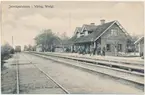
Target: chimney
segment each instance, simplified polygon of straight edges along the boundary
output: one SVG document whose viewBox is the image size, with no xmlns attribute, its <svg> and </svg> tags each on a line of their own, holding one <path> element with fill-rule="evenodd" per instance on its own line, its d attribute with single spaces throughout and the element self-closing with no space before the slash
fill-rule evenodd
<svg viewBox="0 0 145 95">
<path fill-rule="evenodd" d="M 90 25 L 95 25 L 95 23 L 90 23 Z"/>
<path fill-rule="evenodd" d="M 105 22 L 105 19 L 101 19 L 100 21 L 102 26 Z"/>
</svg>

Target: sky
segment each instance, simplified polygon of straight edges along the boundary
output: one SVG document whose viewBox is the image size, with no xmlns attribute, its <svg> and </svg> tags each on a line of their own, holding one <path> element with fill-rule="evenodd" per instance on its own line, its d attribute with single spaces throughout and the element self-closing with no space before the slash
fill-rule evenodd
<svg viewBox="0 0 145 95">
<path fill-rule="evenodd" d="M 99 26 L 101 19 L 105 19 L 106 23 L 107 22 L 115 20 L 118 20 L 119 22 L 125 29 L 130 35 L 140 35 L 140 36 L 144 34 L 144 7 L 143 2 L 118 2 L 110 2 L 97 2 L 93 1 L 85 2 L 84 1 L 80 2 L 75 2 L 77 1 L 71 2 L 62 1 L 60 2 L 46 1 L 40 2 L 36 1 L 30 2 L 31 1 L 11 2 L 9 1 L 5 2 L 3 1 L 1 5 L 2 9 L 2 29 L 1 34 L 2 44 L 6 43 L 7 41 L 11 46 L 12 42 L 12 35 L 13 37 L 13 42 L 14 46 L 16 45 L 20 45 L 22 46 L 30 44 L 34 45 L 35 44 L 34 39 L 38 34 L 42 33 L 42 30 L 46 29 L 50 29 L 56 34 L 60 35 L 66 32 L 67 36 L 71 37 L 74 33 L 74 31 L 76 27 L 80 27 L 84 24 L 87 24 L 94 23 Z M 46 6 L 44 5 L 53 6 L 53 8 L 36 8 L 34 7 L 35 5 Z M 10 6 L 30 6 L 30 8 L 22 7 L 24 8 L 10 8 Z"/>
</svg>

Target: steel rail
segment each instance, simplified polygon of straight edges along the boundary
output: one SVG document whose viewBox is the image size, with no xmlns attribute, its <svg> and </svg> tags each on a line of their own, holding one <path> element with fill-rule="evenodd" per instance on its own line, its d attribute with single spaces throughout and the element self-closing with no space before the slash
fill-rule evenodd
<svg viewBox="0 0 145 95">
<path fill-rule="evenodd" d="M 94 70 L 91 70 L 85 67 L 83 67 L 81 66 L 81 67 L 80 66 L 72 65 L 72 64 L 69 64 L 60 60 L 57 60 L 57 58 L 51 58 L 45 55 L 44 56 L 38 54 L 36 54 L 36 56 L 38 55 L 40 57 L 46 58 L 47 57 L 47 59 L 53 60 L 53 61 L 56 61 L 61 63 L 66 63 L 67 65 L 74 66 L 74 67 L 82 68 L 82 69 L 88 70 L 88 71 L 97 72 L 101 74 L 104 74 L 108 76 L 111 76 L 111 77 L 117 78 L 117 79 L 122 79 L 131 82 L 132 83 L 138 84 L 141 85 L 141 86 L 145 84 L 141 82 L 141 83 L 140 82 L 137 82 L 129 79 L 126 79 L 126 78 L 118 77 L 113 75 L 107 74 L 106 73 L 103 73 L 99 71 L 94 71 Z M 35 54 L 34 54 L 35 55 Z M 45 57 L 44 57 L 45 56 Z"/>
<path fill-rule="evenodd" d="M 60 84 L 51 77 L 51 76 L 44 72 L 44 71 L 34 64 L 33 63 L 33 62 L 28 59 L 24 54 L 22 54 L 29 62 L 30 63 L 33 65 L 41 72 L 48 78 L 46 79 L 50 79 L 63 90 L 66 94 L 70 94 L 71 93 Z"/>
<path fill-rule="evenodd" d="M 19 91 L 19 64 L 18 59 L 18 55 L 16 53 L 16 74 L 17 80 L 16 78 L 17 82 L 17 88 L 16 86 L 17 92 L 16 90 L 17 94 L 21 93 Z"/>
</svg>

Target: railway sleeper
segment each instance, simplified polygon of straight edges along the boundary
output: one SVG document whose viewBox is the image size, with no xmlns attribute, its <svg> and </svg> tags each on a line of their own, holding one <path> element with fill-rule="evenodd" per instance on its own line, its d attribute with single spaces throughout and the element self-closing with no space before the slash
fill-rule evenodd
<svg viewBox="0 0 145 95">
<path fill-rule="evenodd" d="M 81 69 L 81 70 L 84 70 L 88 72 L 90 72 L 95 74 L 103 75 L 104 77 L 106 76 L 106 77 L 109 77 L 115 79 L 115 80 L 119 81 L 124 84 L 125 83 L 125 84 L 127 83 L 127 84 L 129 84 L 129 85 L 134 85 L 134 87 L 138 88 L 143 90 L 143 86 L 145 85 L 141 83 L 138 82 L 136 82 L 132 80 L 129 80 L 129 79 L 124 79 L 125 78 L 117 77 L 113 75 L 110 75 L 102 72 L 96 71 L 95 70 L 92 70 L 85 67 L 77 66 L 76 65 L 69 64 L 60 60 L 56 60 L 56 59 L 52 58 L 51 57 L 49 58 L 49 57 L 43 57 L 43 58 L 46 58 L 46 59 L 52 60 L 52 61 L 59 62 L 61 64 L 63 63 L 64 64 L 65 63 L 65 65 L 72 66 Z M 36 56 L 42 57 L 42 56 L 36 55 Z M 104 76 L 104 75 L 106 75 Z"/>
</svg>

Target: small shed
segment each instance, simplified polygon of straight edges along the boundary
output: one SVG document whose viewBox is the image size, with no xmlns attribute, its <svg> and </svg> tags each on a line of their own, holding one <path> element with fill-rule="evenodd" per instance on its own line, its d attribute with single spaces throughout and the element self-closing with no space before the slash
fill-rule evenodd
<svg viewBox="0 0 145 95">
<path fill-rule="evenodd" d="M 136 43 L 134 43 L 139 50 L 138 49 L 140 56 L 143 56 L 144 54 L 144 37 L 142 37 L 140 38 L 136 41 L 134 42 Z"/>
</svg>

